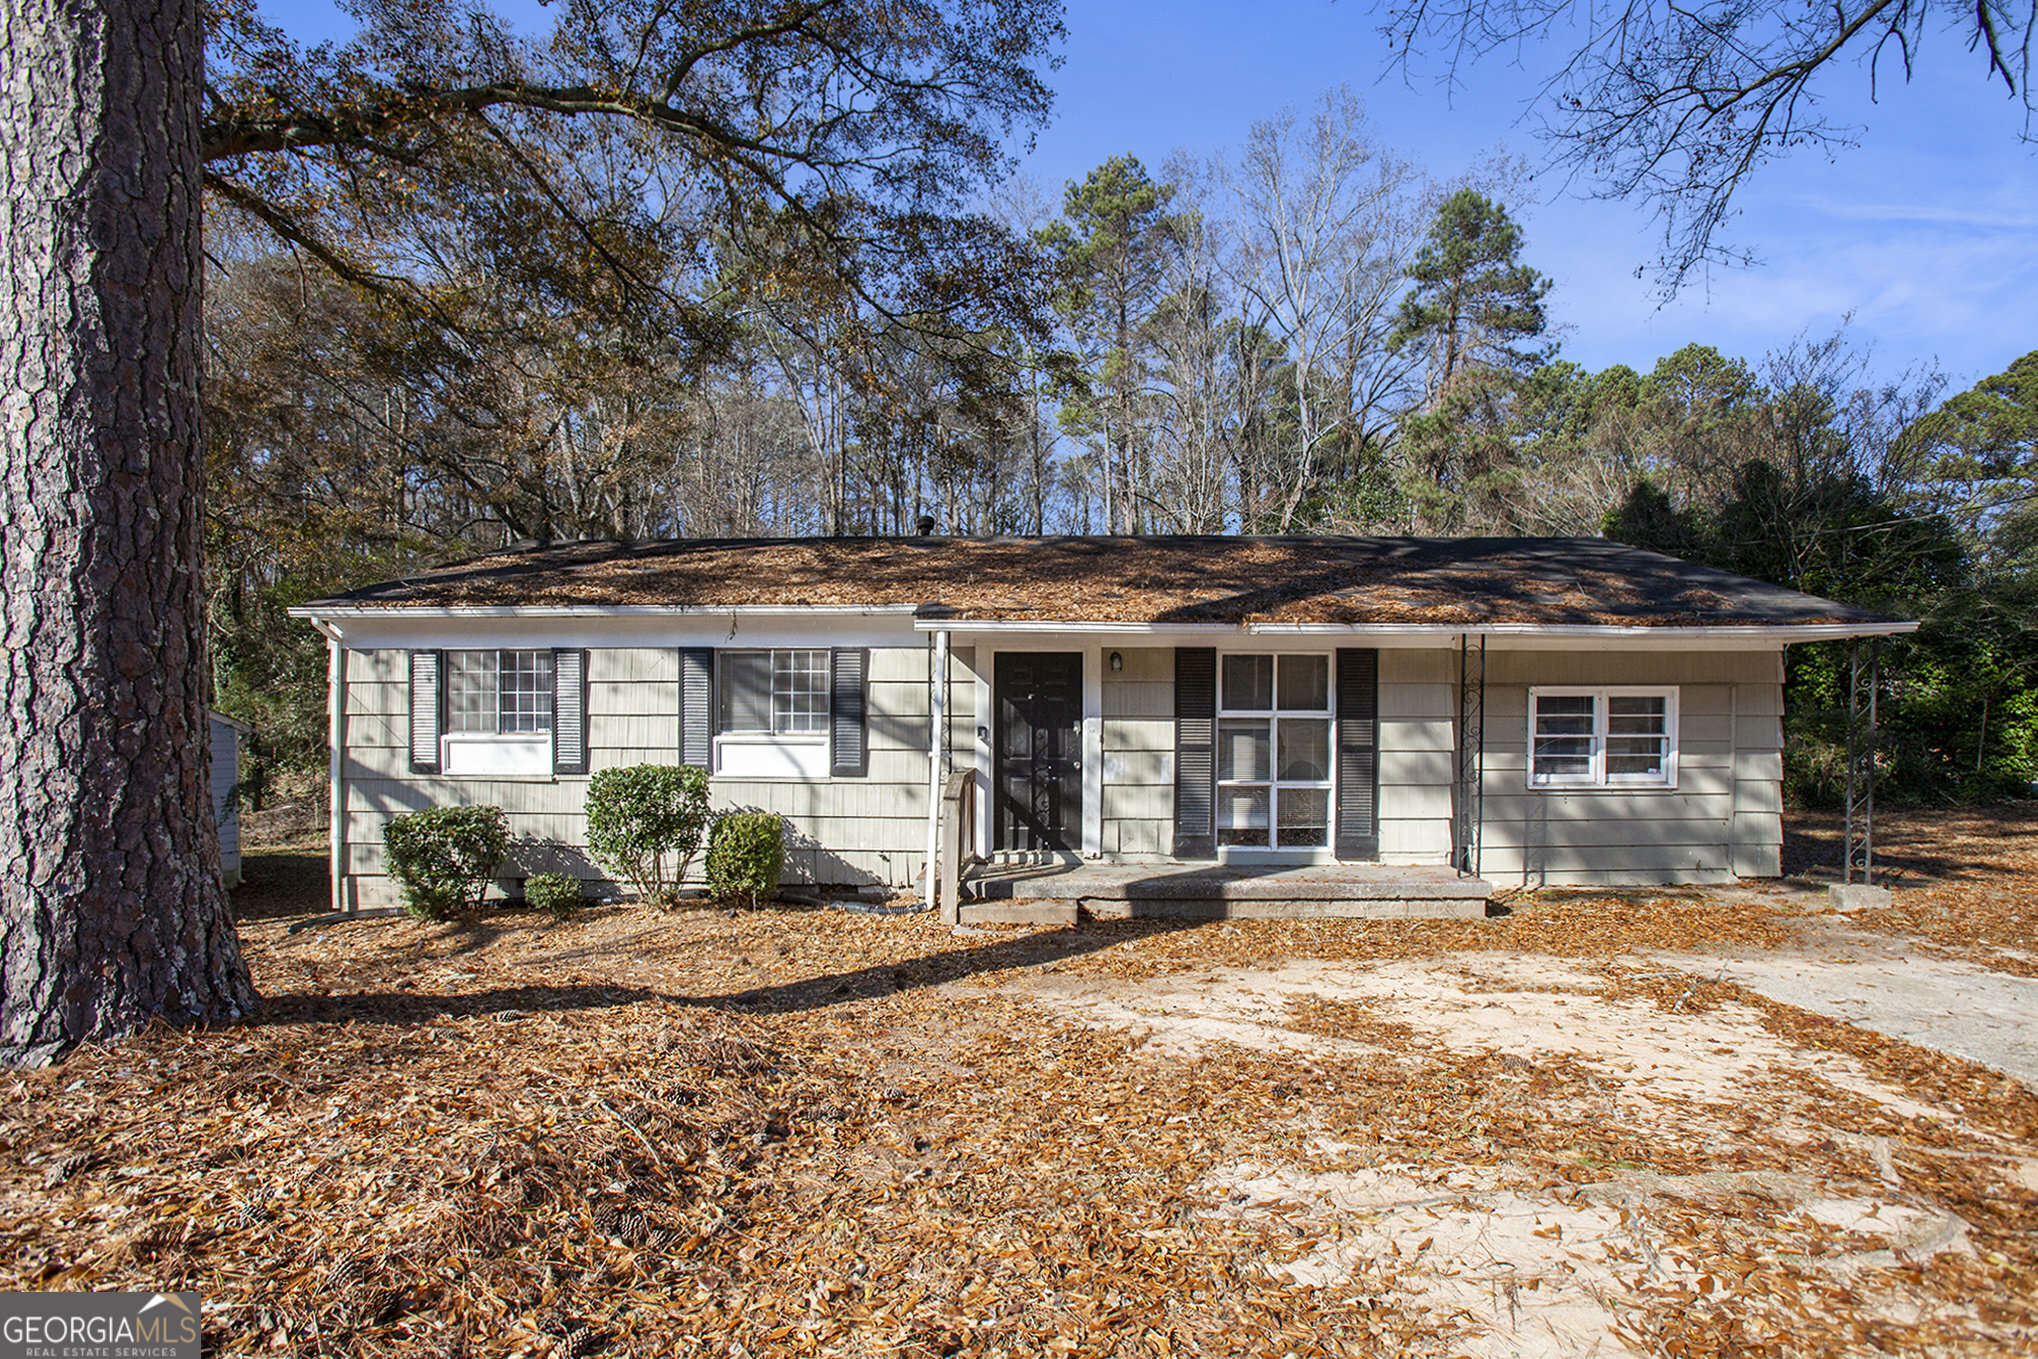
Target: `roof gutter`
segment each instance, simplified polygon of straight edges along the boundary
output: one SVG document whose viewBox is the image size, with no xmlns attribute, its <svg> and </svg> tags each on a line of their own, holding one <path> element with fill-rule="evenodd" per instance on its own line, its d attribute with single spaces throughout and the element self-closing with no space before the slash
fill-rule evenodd
<svg viewBox="0 0 2038 1359">
<path fill-rule="evenodd" d="M 911 616 L 919 610 L 918 605 L 775 604 L 765 605 L 546 605 L 459 606 L 399 604 L 380 605 L 313 603 L 291 607 L 286 611 L 289 617 L 304 619 L 393 618 L 418 619 L 645 616 L 650 617 L 802 616 L 809 615 L 868 616 Z"/>
<path fill-rule="evenodd" d="M 1840 623 L 1712 625 L 1620 625 L 1511 623 L 1352 623 L 1257 621 L 1239 623 L 1024 619 L 973 619 L 912 604 L 860 605 L 826 604 L 698 605 L 383 605 L 314 603 L 288 608 L 290 617 L 311 620 L 327 632 L 326 620 L 367 619 L 434 620 L 629 617 L 657 618 L 794 617 L 911 617 L 916 631 L 997 634 L 1077 633 L 1130 636 L 1179 635 L 1322 636 L 1548 638 L 1639 640 L 1672 638 L 1730 640 L 1758 643 L 1795 643 L 1910 634 L 1921 626 L 1915 621 Z"/>
<path fill-rule="evenodd" d="M 917 630 L 999 634 L 1078 632 L 1126 635 L 1197 634 L 1243 634 L 1257 636 L 1403 636 L 1451 639 L 1467 635 L 1478 637 L 1556 637 L 1598 639 L 1701 638 L 1790 643 L 1910 634 L 1921 626 L 1915 621 L 1749 625 L 1607 625 L 1508 623 L 1477 624 L 1355 623 L 1143 623 L 1107 621 L 983 620 L 940 618 L 916 620 Z"/>
</svg>

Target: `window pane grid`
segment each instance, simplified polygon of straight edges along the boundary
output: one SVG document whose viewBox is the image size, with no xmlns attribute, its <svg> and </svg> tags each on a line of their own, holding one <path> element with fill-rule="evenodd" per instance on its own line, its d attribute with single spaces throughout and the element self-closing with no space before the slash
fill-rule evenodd
<svg viewBox="0 0 2038 1359">
<path fill-rule="evenodd" d="M 1221 658 L 1217 764 L 1219 844 L 1226 846 L 1260 848 L 1325 848 L 1329 842 L 1330 802 L 1330 658 L 1320 654 L 1294 654 L 1229 654 Z"/>
<path fill-rule="evenodd" d="M 457 734 L 496 734 L 498 720 L 496 696 L 498 653 L 491 651 L 451 651 L 446 654 L 447 732 Z"/>
<path fill-rule="evenodd" d="M 830 725 L 830 653 L 825 649 L 804 649 L 726 650 L 717 655 L 718 731 L 723 734 L 773 736 L 826 735 Z"/>
<path fill-rule="evenodd" d="M 552 728 L 554 680 L 552 654 L 548 649 L 499 652 L 498 672 L 500 691 L 500 731 L 505 734 L 550 732 Z"/>
<path fill-rule="evenodd" d="M 1675 784 L 1675 690 L 1644 693 L 1595 690 L 1579 692 L 1537 692 L 1532 694 L 1530 786 L 1574 785 L 1588 786 L 1633 785 L 1669 788 Z"/>
<path fill-rule="evenodd" d="M 824 649 L 779 650 L 772 653 L 772 723 L 776 734 L 818 734 L 827 731 L 829 686 L 829 655 Z"/>
<path fill-rule="evenodd" d="M 481 650 L 449 651 L 446 656 L 446 732 L 458 735 L 506 735 L 547 733 L 552 730 L 555 686 L 552 651 L 542 650 Z"/>
</svg>

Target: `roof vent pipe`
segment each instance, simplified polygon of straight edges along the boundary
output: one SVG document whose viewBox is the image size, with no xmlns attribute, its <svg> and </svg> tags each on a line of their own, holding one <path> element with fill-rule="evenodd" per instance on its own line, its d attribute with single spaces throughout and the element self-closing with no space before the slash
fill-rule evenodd
<svg viewBox="0 0 2038 1359">
<path fill-rule="evenodd" d="M 936 523 L 934 516 L 922 513 L 917 520 L 917 536 L 928 537 L 934 534 Z"/>
</svg>

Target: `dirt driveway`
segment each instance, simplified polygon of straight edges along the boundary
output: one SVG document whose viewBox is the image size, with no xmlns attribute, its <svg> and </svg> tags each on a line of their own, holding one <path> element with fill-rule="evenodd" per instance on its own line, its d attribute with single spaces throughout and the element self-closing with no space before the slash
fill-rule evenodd
<svg viewBox="0 0 2038 1359">
<path fill-rule="evenodd" d="M 253 860 L 242 935 L 269 1005 L 253 1025 L 201 1035 L 158 1033 L 8 1081 L 0 1108 L 0 1288 L 196 1287 L 205 1297 L 210 1354 L 1162 1355 L 1997 1354 L 2038 1351 L 2038 1098 L 2008 1072 L 2030 1041 L 2029 824 L 1941 821 L 1955 873 L 1916 873 L 1890 912 L 1838 921 L 1785 891 L 1545 898 L 1492 922 L 1254 922 L 953 933 L 927 919 L 820 910 L 595 912 L 565 923 L 505 912 L 462 927 L 367 921 L 288 934 L 317 898 L 316 858 Z M 1980 997 L 1963 1039 L 1994 1066 L 1944 1054 L 1920 977 Z"/>
</svg>

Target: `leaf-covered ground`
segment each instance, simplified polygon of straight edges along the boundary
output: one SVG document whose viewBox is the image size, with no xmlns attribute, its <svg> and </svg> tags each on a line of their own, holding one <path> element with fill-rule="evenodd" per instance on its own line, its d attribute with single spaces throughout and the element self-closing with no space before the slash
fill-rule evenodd
<svg viewBox="0 0 2038 1359">
<path fill-rule="evenodd" d="M 322 862 L 309 850 L 252 856 L 237 906 L 266 1008 L 252 1025 L 201 1034 L 159 1032 L 0 1084 L 0 1214 L 7 1289 L 197 1288 L 207 1300 L 207 1352 L 344 1355 L 649 1354 L 2002 1354 L 2038 1347 L 2038 1099 L 2002 1075 L 1778 1004 L 1658 960 L 1664 953 L 1797 949 L 1811 898 L 1785 891 L 1547 898 L 1488 922 L 1154 924 L 953 933 L 924 918 L 812 909 L 652 914 L 609 907 L 566 923 L 507 911 L 461 927 L 381 920 L 286 932 L 323 903 Z M 2011 923 L 1963 939 L 1941 889 L 2029 900 L 2027 822 L 1945 821 L 1947 860 L 1980 865 L 1945 889 L 1916 878 L 1880 926 L 1968 950 L 2021 948 Z"/>
<path fill-rule="evenodd" d="M 2038 911 L 2034 911 L 2030 889 L 2038 883 L 2038 800 L 1984 808 L 1879 809 L 1875 826 L 1878 871 L 1898 886 L 1889 908 L 1862 912 L 1851 919 L 1857 926 L 1920 939 L 1929 951 L 1982 962 L 2000 971 L 2038 977 Z M 1823 880 L 1832 874 L 1813 865 L 1839 863 L 1843 831 L 1839 817 L 1829 813 L 1793 816 L 1788 871 L 1804 871 Z"/>
</svg>

